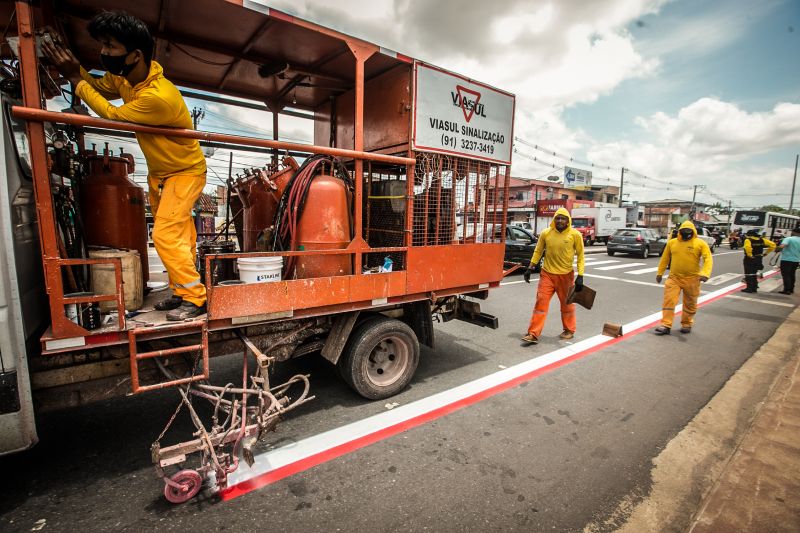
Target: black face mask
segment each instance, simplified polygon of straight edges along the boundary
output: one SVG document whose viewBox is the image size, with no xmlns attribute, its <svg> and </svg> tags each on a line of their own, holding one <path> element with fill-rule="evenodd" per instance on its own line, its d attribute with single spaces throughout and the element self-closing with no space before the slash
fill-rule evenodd
<svg viewBox="0 0 800 533">
<path fill-rule="evenodd" d="M 100 57 L 101 65 L 110 73 L 115 75 L 126 76 L 135 68 L 136 63 L 126 65 L 125 60 L 129 54 L 129 53 L 122 55 L 113 55 L 101 54 Z"/>
<path fill-rule="evenodd" d="M 690 240 L 693 236 L 693 232 L 689 231 L 680 231 L 679 233 L 682 239 L 685 240 Z"/>
</svg>

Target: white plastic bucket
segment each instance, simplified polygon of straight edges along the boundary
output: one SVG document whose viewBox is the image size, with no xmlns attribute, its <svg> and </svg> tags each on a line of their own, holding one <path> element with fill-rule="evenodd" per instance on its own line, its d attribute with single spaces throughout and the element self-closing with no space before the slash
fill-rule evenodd
<svg viewBox="0 0 800 533">
<path fill-rule="evenodd" d="M 265 257 L 241 258 L 237 259 L 240 280 L 246 283 L 260 283 L 280 281 L 283 264 L 283 257 L 279 256 Z"/>
</svg>

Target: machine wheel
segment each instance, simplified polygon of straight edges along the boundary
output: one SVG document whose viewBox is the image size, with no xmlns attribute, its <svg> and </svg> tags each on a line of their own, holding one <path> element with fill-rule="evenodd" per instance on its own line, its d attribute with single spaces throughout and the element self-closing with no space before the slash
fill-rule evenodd
<svg viewBox="0 0 800 533">
<path fill-rule="evenodd" d="M 194 497 L 199 491 L 202 485 L 202 479 L 199 473 L 194 470 L 187 469 L 178 472 L 170 478 L 174 482 L 180 484 L 183 488 L 179 489 L 168 484 L 165 485 L 164 492 L 165 498 L 170 502 L 176 504 L 184 503 Z"/>
<path fill-rule="evenodd" d="M 610 256 L 614 256 L 615 254 L 615 252 L 613 251 L 607 251 L 607 255 Z"/>
<path fill-rule="evenodd" d="M 406 387 L 415 373 L 419 359 L 419 343 L 413 330 L 403 322 L 383 316 L 378 316 L 361 323 L 353 332 L 337 364 L 341 376 L 352 389 L 365 398 L 373 400 L 388 398 L 398 393 Z"/>
<path fill-rule="evenodd" d="M 645 259 L 649 256 L 650 249 L 649 251 L 649 246 L 646 245 L 643 250 L 642 254 L 642 258 L 646 258 Z"/>
</svg>

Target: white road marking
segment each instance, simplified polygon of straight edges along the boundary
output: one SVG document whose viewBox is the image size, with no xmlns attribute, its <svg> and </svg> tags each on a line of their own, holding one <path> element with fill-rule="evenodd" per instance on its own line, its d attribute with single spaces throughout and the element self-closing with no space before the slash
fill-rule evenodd
<svg viewBox="0 0 800 533">
<path fill-rule="evenodd" d="M 632 267 L 637 266 L 645 265 L 647 263 L 627 263 L 619 265 L 614 265 L 597 268 L 598 271 L 604 271 L 620 269 Z"/>
<path fill-rule="evenodd" d="M 662 287 L 662 285 L 654 282 L 647 282 L 635 280 L 631 280 L 617 277 L 607 276 L 588 274 L 584 274 L 584 278 L 585 277 L 610 280 L 619 281 L 627 283 L 650 286 L 658 287 Z"/>
<path fill-rule="evenodd" d="M 649 267 L 651 268 L 647 268 L 630 271 L 626 271 L 625 274 L 641 275 L 642 274 L 648 273 L 657 272 L 658 268 L 659 267 Z"/>
<path fill-rule="evenodd" d="M 500 283 L 500 286 L 504 286 L 508 285 L 521 283 L 525 283 L 525 281 L 523 280 L 516 280 L 518 281 L 513 281 Z M 539 278 L 531 278 L 531 282 L 538 281 Z"/>
<path fill-rule="evenodd" d="M 706 283 L 709 285 L 719 285 L 723 283 L 727 282 L 733 279 L 741 277 L 743 275 L 740 273 L 723 273 L 725 274 L 720 274 L 709 279 Z"/>
<path fill-rule="evenodd" d="M 616 340 L 603 335 L 596 335 L 576 343 L 530 359 L 466 383 L 378 414 L 323 432 L 257 455 L 251 468 L 240 468 L 229 476 L 229 487 L 223 494 L 223 500 L 234 498 L 274 481 L 304 470 L 416 426 L 429 422 L 456 410 L 473 404 L 506 388 L 516 380 L 526 380 L 535 377 L 533 373 L 573 357 L 586 355 L 590 351 Z M 623 325 L 624 337 L 629 337 L 654 324 L 661 318 L 661 310 Z M 698 298 L 698 305 L 722 296 L 738 288 L 741 284 L 734 284 Z M 273 479 L 269 479 L 269 474 L 284 469 Z M 676 314 L 682 309 L 682 304 L 675 307 Z M 211 473 L 211 486 L 217 485 Z M 327 453 L 332 454 L 327 459 L 323 456 Z"/>
<path fill-rule="evenodd" d="M 587 266 L 594 266 L 604 264 L 614 263 L 618 263 L 620 261 L 618 260 L 602 260 L 604 261 L 585 262 L 586 267 Z"/>
<path fill-rule="evenodd" d="M 732 251 L 728 252 L 718 252 L 713 254 L 714 257 L 719 256 L 733 254 L 743 254 L 743 251 Z"/>
<path fill-rule="evenodd" d="M 769 300 L 762 299 L 737 295 L 729 295 L 728 298 L 745 301 L 761 303 L 770 305 L 786 307 L 794 308 L 796 306 L 794 304 Z"/>
<path fill-rule="evenodd" d="M 771 278 L 773 279 L 759 280 L 759 291 L 770 292 L 779 287 L 782 287 L 782 280 L 777 278 Z"/>
</svg>

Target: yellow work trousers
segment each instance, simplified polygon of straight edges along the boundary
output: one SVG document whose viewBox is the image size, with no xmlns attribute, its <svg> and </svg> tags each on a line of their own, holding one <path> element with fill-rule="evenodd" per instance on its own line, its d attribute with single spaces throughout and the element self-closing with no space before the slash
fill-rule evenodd
<svg viewBox="0 0 800 533">
<path fill-rule="evenodd" d="M 683 292 L 683 307 L 681 321 L 682 327 L 691 328 L 697 309 L 697 301 L 700 291 L 700 281 L 699 276 L 677 277 L 672 275 L 665 281 L 661 323 L 663 327 L 671 328 L 673 323 L 675 308 L 678 302 L 681 292 Z"/>
<path fill-rule="evenodd" d="M 206 302 L 206 291 L 195 266 L 197 234 L 191 212 L 205 185 L 207 179 L 204 175 L 177 175 L 164 179 L 148 176 L 150 206 L 154 217 L 154 225 L 152 236 L 156 250 L 166 268 L 173 293 L 184 300 L 200 306 Z"/>
</svg>

